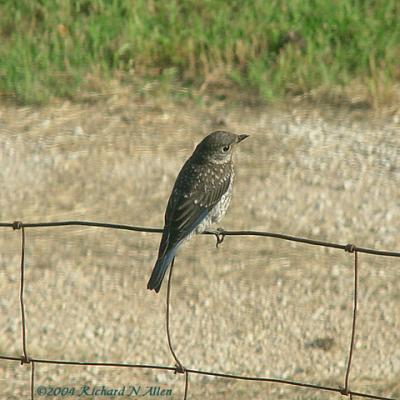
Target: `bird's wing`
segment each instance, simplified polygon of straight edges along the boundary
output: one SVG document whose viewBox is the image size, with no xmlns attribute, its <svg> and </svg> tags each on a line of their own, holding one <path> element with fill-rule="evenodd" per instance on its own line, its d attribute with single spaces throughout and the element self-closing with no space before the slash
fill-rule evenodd
<svg viewBox="0 0 400 400">
<path fill-rule="evenodd" d="M 163 236 L 160 244 L 159 257 L 163 255 L 170 248 L 178 243 L 198 226 L 207 215 L 210 210 L 216 205 L 229 188 L 231 178 L 229 174 L 225 179 L 215 179 L 211 185 L 206 174 L 195 174 L 191 180 L 186 179 L 184 186 L 179 183 L 180 175 L 178 178 L 168 203 L 165 218 L 165 226 Z M 184 190 L 175 190 L 180 186 Z"/>
</svg>

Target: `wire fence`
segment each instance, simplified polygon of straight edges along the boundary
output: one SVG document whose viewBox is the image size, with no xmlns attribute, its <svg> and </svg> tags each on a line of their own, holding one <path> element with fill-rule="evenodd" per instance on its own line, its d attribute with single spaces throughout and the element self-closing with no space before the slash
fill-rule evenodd
<svg viewBox="0 0 400 400">
<path fill-rule="evenodd" d="M 170 332 L 170 299 L 174 261 L 171 265 L 168 278 L 166 302 L 166 330 L 169 349 L 176 363 L 175 366 L 167 366 L 147 364 L 114 363 L 56 360 L 30 357 L 27 351 L 26 324 L 24 297 L 25 249 L 26 243 L 25 228 L 39 228 L 63 226 L 84 226 L 126 230 L 153 233 L 162 233 L 162 229 L 156 228 L 134 226 L 121 224 L 103 223 L 88 221 L 68 221 L 25 223 L 18 221 L 10 223 L 0 223 L 0 228 L 10 228 L 21 231 L 20 289 L 19 293 L 22 331 L 21 338 L 23 354 L 19 357 L 14 356 L 0 355 L 0 359 L 19 362 L 23 365 L 28 363 L 31 368 L 30 390 L 32 400 L 35 398 L 35 364 L 49 364 L 106 367 L 137 368 L 160 370 L 166 370 L 184 375 L 184 394 L 183 399 L 187 399 L 189 388 L 189 377 L 193 374 L 240 380 L 260 382 L 267 382 L 338 393 L 347 396 L 351 399 L 355 396 L 372 399 L 385 400 L 396 400 L 396 399 L 373 394 L 355 391 L 350 388 L 350 376 L 355 343 L 359 289 L 358 285 L 359 253 L 363 253 L 387 257 L 400 257 L 400 252 L 396 252 L 359 247 L 353 244 L 340 244 L 275 233 L 249 230 L 235 231 L 204 232 L 205 235 L 215 235 L 217 247 L 221 244 L 226 236 L 256 236 L 276 238 L 288 241 L 292 241 L 317 246 L 344 250 L 349 253 L 353 254 L 354 263 L 353 298 L 353 306 L 351 330 L 349 333 L 350 339 L 346 370 L 342 387 L 333 387 L 289 380 L 263 377 L 229 374 L 218 372 L 186 368 L 180 360 L 174 349 L 172 338 Z"/>
</svg>

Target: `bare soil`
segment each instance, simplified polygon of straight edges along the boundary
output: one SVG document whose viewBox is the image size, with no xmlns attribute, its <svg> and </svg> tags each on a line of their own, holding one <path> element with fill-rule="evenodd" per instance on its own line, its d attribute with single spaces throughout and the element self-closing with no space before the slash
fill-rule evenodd
<svg viewBox="0 0 400 400">
<path fill-rule="evenodd" d="M 161 98 L 140 97 L 121 90 L 95 102 L 83 104 L 60 103 L 37 109 L 0 104 L 0 147 L 1 221 L 33 222 L 81 219 L 162 228 L 164 210 L 176 175 L 198 141 L 211 130 L 224 129 L 252 135 L 235 153 L 236 177 L 233 202 L 221 226 L 228 230 L 245 229 L 270 231 L 399 252 L 400 186 L 400 112 L 396 108 L 379 114 L 355 107 L 337 108 L 295 102 L 282 106 L 220 101 L 198 103 L 189 100 L 180 103 Z M 353 305 L 353 255 L 339 250 L 330 250 L 268 238 L 228 237 L 217 250 L 213 236 L 197 236 L 180 251 L 176 261 L 172 285 L 171 334 L 176 353 L 186 367 L 209 371 L 284 379 L 336 387 L 343 386 L 350 342 Z M 168 349 L 165 326 L 166 284 L 158 295 L 145 289 L 158 250 L 159 235 L 94 228 L 58 228 L 26 229 L 26 261 L 25 294 L 28 353 L 30 357 L 63 360 L 175 365 Z M 396 398 L 400 398 L 400 260 L 361 254 L 356 342 L 350 377 L 351 390 Z M 35 364 L 35 386 L 81 388 L 84 384 L 120 388 L 127 385 L 156 386 L 172 390 L 171 398 L 182 399 L 184 383 L 183 375 L 145 369 L 66 366 Z M 19 295 L 20 231 L 0 229 L 0 355 L 22 355 Z M 189 397 L 193 399 L 281 399 L 338 398 L 338 394 L 269 383 L 257 383 L 189 375 Z M 4 360 L 0 362 L 0 399 L 30 398 L 30 366 Z"/>
</svg>

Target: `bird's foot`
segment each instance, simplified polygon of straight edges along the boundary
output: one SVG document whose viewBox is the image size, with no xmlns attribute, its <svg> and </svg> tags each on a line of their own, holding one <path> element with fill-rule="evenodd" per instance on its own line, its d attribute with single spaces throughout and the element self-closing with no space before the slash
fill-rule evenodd
<svg viewBox="0 0 400 400">
<path fill-rule="evenodd" d="M 220 227 L 215 229 L 211 229 L 208 231 L 216 236 L 216 248 L 220 247 L 219 246 L 224 240 L 226 232 L 223 228 Z"/>
</svg>

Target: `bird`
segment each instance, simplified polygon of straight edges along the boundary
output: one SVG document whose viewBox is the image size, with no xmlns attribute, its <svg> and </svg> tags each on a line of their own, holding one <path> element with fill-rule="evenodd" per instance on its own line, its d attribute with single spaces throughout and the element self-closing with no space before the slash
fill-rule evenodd
<svg viewBox="0 0 400 400">
<path fill-rule="evenodd" d="M 232 156 L 236 146 L 250 135 L 244 134 L 236 134 L 219 130 L 209 134 L 198 144 L 193 153 L 184 164 L 177 177 L 168 202 L 165 214 L 163 231 L 158 253 L 158 257 L 147 285 L 148 289 L 158 293 L 166 272 L 176 255 L 178 248 L 195 234 L 199 234 L 209 229 L 211 225 L 220 221 L 228 209 L 232 195 L 232 190 L 234 175 Z"/>
</svg>

